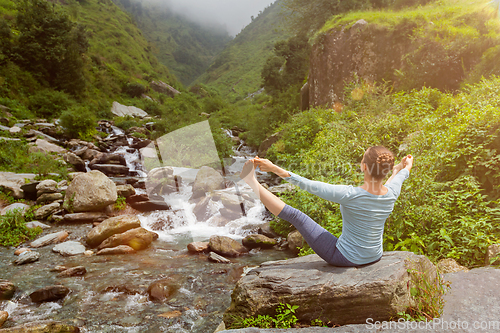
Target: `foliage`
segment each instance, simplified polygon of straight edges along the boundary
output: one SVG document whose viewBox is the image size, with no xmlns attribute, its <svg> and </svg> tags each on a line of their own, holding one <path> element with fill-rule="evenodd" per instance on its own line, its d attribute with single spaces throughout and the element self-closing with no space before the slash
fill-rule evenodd
<svg viewBox="0 0 500 333">
<path fill-rule="evenodd" d="M 65 162 L 61 160 L 55 160 L 55 156 L 41 152 L 34 152 L 29 155 L 29 161 L 27 165 L 32 172 L 36 173 L 36 179 L 40 180 L 42 179 L 49 178 L 49 173 L 55 173 L 59 175 L 54 178 L 58 179 L 61 178 L 63 179 L 67 177 L 67 170 L 65 166 Z"/>
<path fill-rule="evenodd" d="M 295 314 L 296 309 L 300 306 L 295 305 L 285 304 L 280 303 L 277 308 L 275 318 L 267 315 L 259 315 L 256 317 L 246 317 L 248 318 L 234 317 L 234 320 L 229 329 L 234 329 L 250 327 L 267 328 L 273 328 L 284 329 L 291 328 L 297 323 L 298 319 Z"/>
<path fill-rule="evenodd" d="M 116 201 L 113 207 L 116 210 L 124 210 L 126 207 L 126 198 L 122 196 L 118 196 Z"/>
<path fill-rule="evenodd" d="M 75 103 L 68 94 L 61 91 L 56 91 L 48 89 L 46 90 L 41 90 L 37 92 L 29 97 L 29 107 L 31 111 L 35 113 L 39 117 L 58 117 L 61 113 L 65 111 Z"/>
<path fill-rule="evenodd" d="M 429 281 L 428 276 L 429 272 L 423 272 L 416 269 L 408 269 L 411 279 L 410 294 L 414 302 L 414 305 L 409 307 L 403 312 L 399 312 L 397 315 L 407 321 L 431 321 L 435 318 L 439 318 L 442 314 L 444 303 L 443 297 L 449 288 L 451 283 L 443 281 L 441 274 L 437 272 L 436 277 L 436 281 Z"/>
<path fill-rule="evenodd" d="M 384 145 L 394 152 L 399 152 L 398 159 L 410 152 L 415 158 L 415 166 L 409 178 L 404 182 L 402 192 L 387 223 L 384 238 L 384 250 L 406 250 L 427 255 L 433 260 L 451 257 L 466 266 L 482 265 L 487 247 L 500 240 L 498 200 L 500 196 L 500 183 L 498 177 L 500 170 L 499 108 L 500 104 L 500 78 L 494 78 L 469 86 L 457 95 L 446 94 L 435 89 L 425 88 L 408 92 L 391 93 L 384 85 L 372 85 L 360 82 L 347 87 L 345 100 L 341 113 L 331 109 L 311 109 L 294 116 L 291 122 L 282 126 L 282 139 L 275 143 L 268 152 L 268 157 L 284 168 L 309 178 L 330 183 L 357 185 L 364 180 L 358 166 L 365 149 L 374 145 Z M 304 211 L 328 230 L 338 235 L 341 229 L 341 216 L 338 206 L 299 190 L 295 194 L 283 197 L 286 202 Z"/>
<path fill-rule="evenodd" d="M 147 89 L 146 88 L 145 86 L 139 83 L 129 83 L 124 87 L 123 92 L 125 93 L 129 96 L 133 98 L 136 97 L 141 97 L 141 95 L 145 93 Z"/>
<path fill-rule="evenodd" d="M 79 138 L 87 141 L 91 141 L 96 132 L 95 128 L 97 121 L 95 115 L 89 110 L 85 106 L 80 106 L 68 110 L 62 113 L 60 120 L 60 125 L 64 128 L 66 135 L 72 138 Z"/>
<path fill-rule="evenodd" d="M 16 209 L 8 212 L 4 215 L 0 217 L 0 246 L 16 246 L 23 242 L 27 240 L 32 239 L 42 232 L 42 229 L 39 227 L 31 229 L 27 228 L 25 224 L 26 222 L 21 209 Z"/>
</svg>

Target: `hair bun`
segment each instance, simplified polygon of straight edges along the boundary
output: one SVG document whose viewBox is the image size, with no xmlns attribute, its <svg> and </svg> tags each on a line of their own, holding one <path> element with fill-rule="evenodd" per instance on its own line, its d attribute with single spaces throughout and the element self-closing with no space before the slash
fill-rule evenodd
<svg viewBox="0 0 500 333">
<path fill-rule="evenodd" d="M 381 153 L 377 158 L 377 163 L 380 164 L 391 164 L 391 166 L 394 162 L 394 158 L 392 154 L 390 153 Z"/>
</svg>

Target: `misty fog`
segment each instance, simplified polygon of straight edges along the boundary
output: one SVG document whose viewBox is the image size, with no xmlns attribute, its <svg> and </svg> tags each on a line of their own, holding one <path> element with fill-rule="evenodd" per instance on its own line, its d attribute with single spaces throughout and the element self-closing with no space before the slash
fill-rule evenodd
<svg viewBox="0 0 500 333">
<path fill-rule="evenodd" d="M 274 0 L 142 0 L 143 4 L 149 3 L 162 4 L 166 5 L 174 11 L 178 13 L 186 16 L 194 21 L 201 23 L 209 23 L 216 22 L 226 26 L 230 35 L 234 36 L 240 32 L 243 28 L 251 22 L 251 16 L 257 17 L 260 11 L 262 11 L 268 6 L 274 2 Z"/>
</svg>

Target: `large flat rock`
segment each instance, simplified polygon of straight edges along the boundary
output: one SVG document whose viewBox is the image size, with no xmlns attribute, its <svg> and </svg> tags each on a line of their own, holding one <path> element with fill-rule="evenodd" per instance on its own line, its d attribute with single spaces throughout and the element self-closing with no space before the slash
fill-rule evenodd
<svg viewBox="0 0 500 333">
<path fill-rule="evenodd" d="M 286 260 L 264 263 L 239 280 L 232 294 L 232 301 L 223 318 L 226 324 L 232 322 L 234 316 L 244 317 L 260 315 L 275 315 L 275 311 L 280 302 L 299 306 L 296 313 L 298 320 L 307 323 L 316 319 L 341 325 L 352 324 L 365 324 L 368 317 L 379 321 L 388 320 L 398 312 L 406 309 L 412 302 L 408 288 L 411 284 L 411 277 L 407 270 L 411 267 L 427 273 L 431 280 L 435 277 L 435 267 L 426 257 L 407 252 L 386 252 L 380 261 L 374 264 L 362 267 L 336 267 L 328 264 L 317 255 L 313 255 Z"/>
</svg>

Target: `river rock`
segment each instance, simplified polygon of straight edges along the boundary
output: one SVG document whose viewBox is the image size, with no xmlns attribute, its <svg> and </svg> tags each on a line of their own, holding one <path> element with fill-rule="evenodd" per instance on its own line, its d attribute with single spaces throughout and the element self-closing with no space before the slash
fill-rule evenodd
<svg viewBox="0 0 500 333">
<path fill-rule="evenodd" d="M 198 221 L 205 221 L 213 214 L 208 214 L 210 213 L 208 207 L 209 204 L 211 200 L 211 196 L 206 196 L 198 200 L 198 201 L 193 209 L 193 212 L 197 218 Z"/>
<path fill-rule="evenodd" d="M 225 236 L 210 236 L 209 246 L 212 251 L 220 255 L 225 256 L 236 257 L 249 251 L 237 241 Z"/>
<path fill-rule="evenodd" d="M 117 195 L 126 198 L 130 196 L 135 195 L 135 190 L 133 186 L 129 184 L 125 185 L 121 185 L 117 186 Z"/>
<path fill-rule="evenodd" d="M 134 106 L 126 106 L 114 101 L 112 105 L 111 112 L 113 114 L 116 116 L 121 117 L 131 116 L 132 117 L 138 117 L 143 118 L 148 116 L 148 113 L 143 110 L 138 108 Z"/>
<path fill-rule="evenodd" d="M 137 142 L 130 145 L 130 148 L 137 149 L 141 149 L 147 147 L 151 142 L 151 140 L 147 140 L 147 139 L 145 140 L 141 140 Z M 137 132 L 143 132 L 143 134 L 146 134 L 147 130 L 144 128 L 139 128 L 137 127 L 132 131 Z"/>
<path fill-rule="evenodd" d="M 147 248 L 151 244 L 153 240 L 157 238 L 157 234 L 149 231 L 141 227 L 133 229 L 131 229 L 124 232 L 125 233 L 116 234 L 106 239 L 98 246 L 98 250 L 105 248 L 112 248 L 121 245 L 127 245 L 133 248 L 137 251 Z"/>
<path fill-rule="evenodd" d="M 71 152 L 66 152 L 68 153 L 64 154 L 63 158 L 65 162 L 71 165 L 75 168 L 75 170 L 83 172 L 87 170 L 86 169 L 85 162 L 80 157 L 75 154 Z"/>
<path fill-rule="evenodd" d="M 91 161 L 95 159 L 101 152 L 95 149 L 92 149 L 86 148 L 80 156 L 83 160 Z"/>
<path fill-rule="evenodd" d="M 298 253 L 305 243 L 303 236 L 301 235 L 299 231 L 295 230 L 295 231 L 290 232 L 287 237 L 287 240 L 289 248 L 292 252 L 297 253 Z"/>
<path fill-rule="evenodd" d="M 55 301 L 63 298 L 71 291 L 67 287 L 60 285 L 53 285 L 55 286 L 50 286 L 39 289 L 29 295 L 29 296 L 33 302 L 38 303 L 50 301 Z"/>
<path fill-rule="evenodd" d="M 221 201 L 226 208 L 234 211 L 240 211 L 244 209 L 243 204 L 243 200 L 242 200 L 237 196 L 233 194 L 227 193 L 221 193 L 221 198 L 220 196 Z"/>
<path fill-rule="evenodd" d="M 128 175 L 129 173 L 129 169 L 127 166 L 112 164 L 93 164 L 88 166 L 93 170 L 98 170 L 102 172 L 107 175 Z"/>
<path fill-rule="evenodd" d="M 52 233 L 39 238 L 34 241 L 30 243 L 30 247 L 37 248 L 49 245 L 51 244 L 63 242 L 69 235 L 66 231 L 59 231 L 61 232 Z"/>
<path fill-rule="evenodd" d="M 51 179 L 47 179 L 40 182 L 36 185 L 37 196 L 39 196 L 44 193 L 53 193 L 57 192 L 57 182 Z"/>
<path fill-rule="evenodd" d="M 160 167 L 152 169 L 148 174 L 148 180 L 152 181 L 153 180 L 159 180 L 165 178 L 173 177 L 173 173 L 174 173 L 173 167 L 168 166 L 166 167 Z"/>
<path fill-rule="evenodd" d="M 192 189 L 193 189 L 193 194 L 192 198 L 200 197 L 212 191 L 224 188 L 224 180 L 221 174 L 214 169 L 206 166 L 202 166 L 198 172 L 195 179 Z"/>
<path fill-rule="evenodd" d="M 34 262 L 40 259 L 40 255 L 38 252 L 34 251 L 26 251 L 19 255 L 19 256 L 13 263 L 17 265 L 22 265 Z"/>
<path fill-rule="evenodd" d="M 41 207 L 34 212 L 34 218 L 38 220 L 42 220 L 47 218 L 48 217 L 52 214 L 60 210 L 61 206 L 59 202 L 55 202 Z"/>
<path fill-rule="evenodd" d="M 51 203 L 55 201 L 62 200 L 64 197 L 62 193 L 43 193 L 37 198 L 36 202 L 37 204 L 41 204 L 49 202 Z"/>
<path fill-rule="evenodd" d="M 48 321 L 38 321 L 25 324 L 9 328 L 0 329 L 0 333 L 61 333 L 78 333 L 80 332 L 79 328 L 62 322 L 54 321 Z"/>
<path fill-rule="evenodd" d="M 16 210 L 16 209 L 21 211 L 23 215 L 23 216 L 30 207 L 29 205 L 22 203 L 21 203 L 17 202 L 19 203 L 14 203 L 2 209 L 0 213 L 2 216 L 7 214 L 7 212 Z"/>
<path fill-rule="evenodd" d="M 177 292 L 180 287 L 179 283 L 172 277 L 160 280 L 154 282 L 149 286 L 147 291 L 151 299 L 157 301 L 164 301 L 169 299 Z"/>
<path fill-rule="evenodd" d="M 500 259 L 496 260 L 491 263 L 489 262 L 498 255 L 500 254 L 500 244 L 493 244 L 488 247 L 485 258 L 485 265 L 496 265 L 500 264 Z"/>
<path fill-rule="evenodd" d="M 105 220 L 96 227 L 91 230 L 87 235 L 86 240 L 87 244 L 91 247 L 96 247 L 100 244 L 106 239 L 116 234 L 119 234 L 127 231 L 131 229 L 139 228 L 142 225 L 138 217 L 134 215 L 120 215 L 122 216 L 113 217 Z"/>
<path fill-rule="evenodd" d="M 150 200 L 146 201 L 142 201 L 133 203 L 130 204 L 132 208 L 142 212 L 147 212 L 157 210 L 169 210 L 172 208 L 164 201 L 154 200 Z"/>
<path fill-rule="evenodd" d="M 187 248 L 189 252 L 194 253 L 208 252 L 210 250 L 209 246 L 209 242 L 192 242 L 187 245 Z"/>
<path fill-rule="evenodd" d="M 16 290 L 16 286 L 12 283 L 6 280 L 1 280 L 0 278 L 0 300 L 8 300 L 12 298 Z"/>
<path fill-rule="evenodd" d="M 14 126 L 10 128 L 9 131 L 12 134 L 16 134 L 21 132 L 22 130 L 21 128 L 17 126 Z"/>
<path fill-rule="evenodd" d="M 33 146 L 28 150 L 32 153 L 34 152 L 53 153 L 59 153 L 64 154 L 66 151 L 66 149 L 42 139 L 37 139 Z"/>
<path fill-rule="evenodd" d="M 0 311 L 0 327 L 4 326 L 3 325 L 7 320 L 9 316 L 8 312 L 4 311 Z"/>
<path fill-rule="evenodd" d="M 126 198 L 126 202 L 131 205 L 132 204 L 137 202 L 148 201 L 149 199 L 148 195 L 146 194 L 138 194 L 140 195 L 135 194 L 137 195 L 132 195 Z"/>
<path fill-rule="evenodd" d="M 3 192 L 10 195 L 15 199 L 22 199 L 24 198 L 24 194 L 22 190 L 21 189 L 20 185 L 13 183 L 14 182 L 0 180 L 0 192 Z"/>
<path fill-rule="evenodd" d="M 105 248 L 97 252 L 96 255 L 110 255 L 127 254 L 131 254 L 137 252 L 133 248 L 127 245 L 121 245 L 111 248 Z"/>
<path fill-rule="evenodd" d="M 228 259 L 214 252 L 210 252 L 208 258 L 209 261 L 217 263 L 222 263 L 227 264 L 232 262 Z"/>
<path fill-rule="evenodd" d="M 161 81 L 153 81 L 149 84 L 153 90 L 157 92 L 166 94 L 172 98 L 179 94 L 180 94 L 180 92 L 171 86 Z"/>
<path fill-rule="evenodd" d="M 75 223 L 96 222 L 101 222 L 109 218 L 109 216 L 102 212 L 85 212 L 83 213 L 79 213 L 65 214 L 63 220 L 66 223 Z"/>
<path fill-rule="evenodd" d="M 64 208 L 71 213 L 75 212 L 98 211 L 105 208 L 107 206 L 116 202 L 117 198 L 116 185 L 103 173 L 97 170 L 91 170 L 93 171 L 76 176 L 67 189 L 64 202 Z"/>
<path fill-rule="evenodd" d="M 51 250 L 64 256 L 72 256 L 84 253 L 86 249 L 84 245 L 78 242 L 74 241 L 67 241 L 65 242 L 57 245 Z"/>
<path fill-rule="evenodd" d="M 258 233 L 268 237 L 270 238 L 274 238 L 279 236 L 278 234 L 274 232 L 274 231 L 271 227 L 269 222 L 268 222 L 258 228 Z"/>
<path fill-rule="evenodd" d="M 31 249 L 27 248 L 19 248 L 21 249 L 17 249 L 14 253 L 14 255 L 17 255 L 18 256 L 27 251 L 31 251 Z"/>
<path fill-rule="evenodd" d="M 69 268 L 57 274 L 57 277 L 67 277 L 82 276 L 86 274 L 87 272 L 86 268 L 83 266 L 78 266 L 70 268 Z"/>
<path fill-rule="evenodd" d="M 219 210 L 219 211 L 221 215 L 229 220 L 235 220 L 241 218 L 243 215 L 244 217 L 244 211 L 240 209 L 236 210 L 229 209 L 225 207 L 224 207 Z"/>
<path fill-rule="evenodd" d="M 26 225 L 27 228 L 32 229 L 39 227 L 42 229 L 49 229 L 52 227 L 48 225 L 40 222 L 38 221 L 29 221 L 31 222 L 27 222 Z"/>
<path fill-rule="evenodd" d="M 451 258 L 446 258 L 448 259 L 443 259 L 438 262 L 437 264 L 437 268 L 439 272 L 443 274 L 447 273 L 451 273 L 455 272 L 462 271 L 468 272 L 470 270 L 468 268 L 460 265 L 453 259 Z"/>
<path fill-rule="evenodd" d="M 408 252 L 385 252 L 381 260 L 375 264 L 359 267 L 338 267 L 330 265 L 316 255 L 312 255 L 281 261 L 267 262 L 252 270 L 238 281 L 232 295 L 232 303 L 223 316 L 226 324 L 233 322 L 235 315 L 244 318 L 261 314 L 272 314 L 280 303 L 286 303 L 300 307 L 296 314 L 299 321 L 310 323 L 313 319 L 317 319 L 342 325 L 349 324 L 365 324 L 368 317 L 378 321 L 388 320 L 411 305 L 413 301 L 408 291 L 412 284 L 409 269 L 415 269 L 424 273 L 429 283 L 436 283 L 437 277 L 435 266 L 425 257 Z"/>
<path fill-rule="evenodd" d="M 242 241 L 242 243 L 245 247 L 253 249 L 254 248 L 271 248 L 278 243 L 275 239 L 267 237 L 263 235 L 259 234 L 253 234 L 245 237 Z"/>
</svg>

